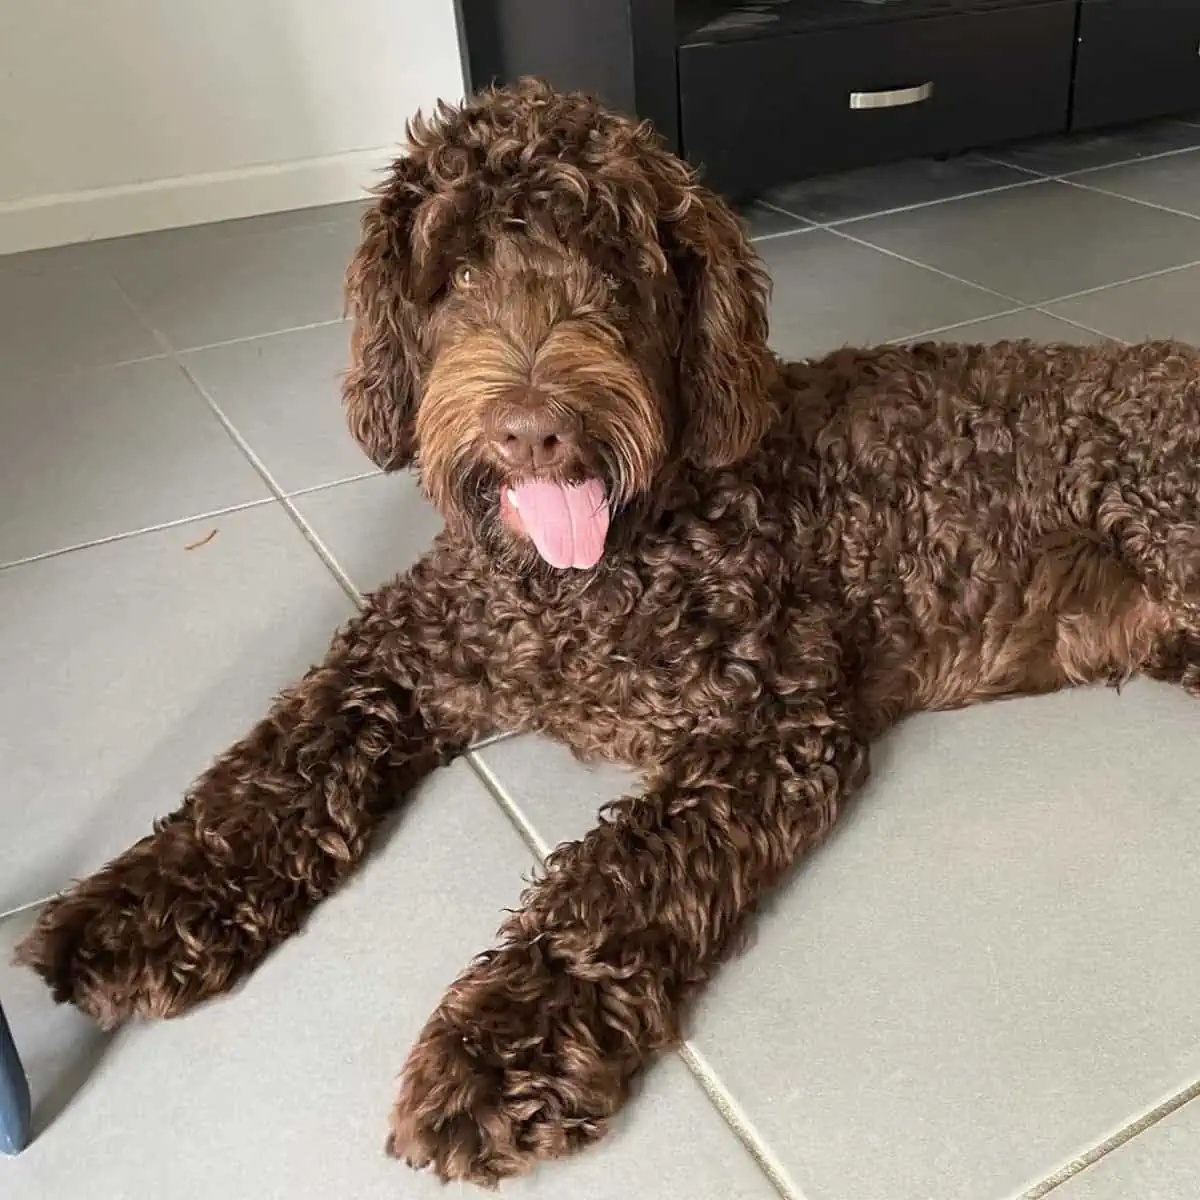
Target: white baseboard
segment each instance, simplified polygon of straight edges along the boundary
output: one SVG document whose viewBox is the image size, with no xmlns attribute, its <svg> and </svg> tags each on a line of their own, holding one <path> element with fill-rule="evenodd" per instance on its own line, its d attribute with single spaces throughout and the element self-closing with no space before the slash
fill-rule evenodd
<svg viewBox="0 0 1200 1200">
<path fill-rule="evenodd" d="M 283 163 L 0 202 L 0 254 L 321 205 L 360 199 L 398 152 L 393 146 Z"/>
</svg>

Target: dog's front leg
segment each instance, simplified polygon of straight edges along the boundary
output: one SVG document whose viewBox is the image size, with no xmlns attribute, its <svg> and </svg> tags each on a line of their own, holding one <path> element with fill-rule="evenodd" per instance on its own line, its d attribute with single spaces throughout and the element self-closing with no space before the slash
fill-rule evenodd
<svg viewBox="0 0 1200 1200">
<path fill-rule="evenodd" d="M 338 634 L 323 661 L 276 700 L 268 716 L 227 752 L 193 785 L 182 806 L 131 849 L 48 904 L 16 954 L 48 981 L 57 1000 L 72 1002 L 108 1027 L 132 1016 L 170 1017 L 230 987 L 252 970 L 272 947 L 297 930 L 310 910 L 342 881 L 364 855 L 374 828 L 411 785 L 454 751 L 466 731 L 437 728 L 421 701 L 429 648 L 452 640 L 437 626 L 444 609 L 408 576 L 379 591 L 364 612 Z"/>
<path fill-rule="evenodd" d="M 825 711 L 818 722 L 785 723 L 786 741 L 689 747 L 648 781 L 647 794 L 610 805 L 600 825 L 582 840 L 558 848 L 503 929 L 501 945 L 477 959 L 450 989 L 407 1060 L 388 1147 L 415 1167 L 430 1166 L 440 1177 L 489 1185 L 530 1168 L 537 1159 L 563 1156 L 597 1139 L 622 1102 L 633 1077 L 648 1060 L 679 1039 L 682 1002 L 705 981 L 736 940 L 744 919 L 764 892 L 828 829 L 846 792 L 866 775 L 867 749 Z"/>
</svg>

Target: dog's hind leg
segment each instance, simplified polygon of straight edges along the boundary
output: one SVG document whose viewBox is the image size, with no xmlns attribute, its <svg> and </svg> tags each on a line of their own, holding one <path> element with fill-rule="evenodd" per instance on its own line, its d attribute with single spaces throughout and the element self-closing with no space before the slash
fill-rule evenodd
<svg viewBox="0 0 1200 1200">
<path fill-rule="evenodd" d="M 1045 539 L 1026 596 L 1027 614 L 1022 623 L 1031 630 L 1041 629 L 1049 651 L 1047 662 L 1062 683 L 1122 682 L 1148 668 L 1172 623 L 1168 607 L 1154 598 L 1140 577 L 1099 534 L 1072 528 Z"/>
<path fill-rule="evenodd" d="M 1145 584 L 1150 595 L 1187 619 L 1189 611 L 1193 621 L 1200 616 L 1200 472 L 1190 460 L 1184 465 L 1174 462 L 1159 465 L 1159 476 L 1140 488 L 1129 484 L 1107 486 L 1097 500 L 1096 529 Z"/>
<path fill-rule="evenodd" d="M 769 740 L 690 745 L 649 779 L 646 793 L 610 805 L 600 825 L 580 841 L 557 849 L 506 925 L 502 945 L 480 957 L 451 987 L 407 1060 L 389 1148 L 415 1166 L 430 1166 L 439 1177 L 490 1185 L 528 1170 L 539 1159 L 563 1156 L 600 1138 L 640 1068 L 680 1037 L 681 1007 L 735 945 L 749 912 L 798 857 L 822 838 L 846 793 L 866 776 L 867 752 L 832 708 L 809 695 L 803 720 L 786 719 Z"/>
<path fill-rule="evenodd" d="M 422 644 L 438 640 L 432 627 L 413 620 L 419 590 L 406 578 L 377 593 L 367 610 L 336 637 L 324 661 L 278 699 L 265 720 L 217 760 L 192 788 L 182 806 L 121 856 L 47 905 L 16 955 L 48 981 L 58 1001 L 72 1001 L 107 1027 L 135 1015 L 168 1018 L 230 987 L 253 969 L 273 946 L 297 930 L 310 910 L 342 881 L 365 854 L 372 831 L 405 790 L 455 749 L 453 738 L 429 725 L 414 687 L 422 662 Z"/>
<path fill-rule="evenodd" d="M 1099 534 L 1118 551 L 1131 577 L 1137 576 L 1147 602 L 1141 610 L 1151 618 L 1141 628 L 1154 634 L 1154 647 L 1142 667 L 1152 677 L 1180 683 L 1189 693 L 1200 696 L 1200 480 L 1191 464 L 1162 472 L 1156 487 L 1138 492 L 1111 487 L 1100 500 L 1097 513 Z"/>
<path fill-rule="evenodd" d="M 1191 627 L 1176 631 L 1162 639 L 1147 669 L 1147 674 L 1154 678 L 1181 685 L 1190 696 L 1200 699 L 1200 614 Z"/>
</svg>

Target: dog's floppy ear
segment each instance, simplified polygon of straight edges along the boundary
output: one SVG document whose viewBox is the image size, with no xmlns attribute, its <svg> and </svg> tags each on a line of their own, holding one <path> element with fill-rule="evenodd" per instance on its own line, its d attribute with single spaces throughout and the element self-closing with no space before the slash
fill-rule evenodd
<svg viewBox="0 0 1200 1200">
<path fill-rule="evenodd" d="M 663 152 L 659 173 L 660 235 L 685 293 L 679 351 L 679 385 L 687 420 L 683 450 L 695 464 L 709 468 L 728 466 L 745 456 L 763 436 L 771 418 L 767 394 L 776 367 L 767 343 L 769 280 L 737 217 L 725 202 L 695 181 L 688 167 Z"/>
<path fill-rule="evenodd" d="M 418 190 L 405 197 L 396 194 L 405 175 L 416 175 L 416 169 L 398 161 L 388 188 L 362 216 L 362 238 L 346 274 L 346 306 L 353 320 L 349 368 L 343 380 L 343 403 L 350 430 L 370 458 L 383 470 L 395 470 L 410 464 L 415 452 L 415 412 L 421 375 L 419 314 L 412 292 L 410 240 L 412 215 L 421 199 Z"/>
<path fill-rule="evenodd" d="M 353 322 L 349 368 L 342 383 L 343 404 L 351 432 L 374 462 L 387 472 L 407 466 L 416 454 L 415 420 L 425 368 L 422 333 L 430 312 L 463 249 L 470 195 L 459 188 L 439 189 L 439 181 L 429 167 L 422 142 L 436 137 L 436 125 L 417 120 L 409 130 L 409 154 L 397 160 L 362 220 L 362 238 L 346 274 L 346 305 Z"/>
</svg>

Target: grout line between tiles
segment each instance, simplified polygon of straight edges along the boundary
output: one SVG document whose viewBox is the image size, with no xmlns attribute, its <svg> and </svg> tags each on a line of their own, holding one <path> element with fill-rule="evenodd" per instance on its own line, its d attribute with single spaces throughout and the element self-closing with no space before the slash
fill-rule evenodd
<svg viewBox="0 0 1200 1200">
<path fill-rule="evenodd" d="M 904 205 L 872 211 L 867 213 L 820 222 L 773 202 L 759 199 L 756 203 L 793 219 L 811 222 L 809 228 L 834 230 L 843 225 L 859 221 L 905 213 L 930 208 L 960 200 L 996 194 L 1028 187 L 1032 185 L 1050 181 L 1045 177 L 1036 175 L 1031 177 L 989 187 L 976 189 Z M 996 163 L 995 165 L 1008 166 L 1008 164 Z M 763 237 L 784 236 L 777 234 Z"/>
<path fill-rule="evenodd" d="M 1036 313 L 1104 339 L 1126 344 L 1125 340 L 1071 318 L 1049 311 L 1043 305 L 1031 304 L 982 317 L 969 318 L 893 339 L 887 344 L 896 345 L 904 345 L 928 338 L 939 338 L 943 335 L 960 329 L 992 320 L 1024 313 Z"/>
<path fill-rule="evenodd" d="M 1029 178 L 895 207 L 875 210 L 855 216 L 820 222 L 777 203 L 760 198 L 754 203 L 793 219 L 810 223 L 805 227 L 832 230 L 854 222 L 915 211 L 970 198 L 986 196 L 1048 182 L 1060 182 L 1176 215 L 1196 219 L 1198 215 L 1078 182 L 1079 177 L 1117 167 L 1154 161 L 1189 154 L 1200 154 L 1200 146 L 1188 146 L 1126 158 L 1120 158 L 1098 166 L 1056 173 L 1043 172 L 1031 167 L 1019 165 L 988 154 L 977 153 L 978 158 L 991 164 L 1026 174 Z M 787 236 L 802 230 L 789 230 L 761 236 L 752 240 L 763 241 Z"/>
<path fill-rule="evenodd" d="M 826 228 L 835 229 L 843 225 L 875 218 L 896 215 L 936 207 L 956 201 L 993 195 L 1029 187 L 1049 181 L 1040 176 L 1032 176 L 1008 183 L 986 188 L 981 188 L 911 204 L 898 206 L 852 217 L 839 218 L 825 223 Z"/>
<path fill-rule="evenodd" d="M 1198 219 L 1196 214 L 1164 205 L 1159 203 L 1120 193 L 1107 189 L 1079 181 L 1079 176 L 1065 177 L 1058 181 L 1075 189 L 1110 198 L 1127 202 L 1178 217 L 1186 218 L 1193 221 Z"/>
<path fill-rule="evenodd" d="M 755 203 L 776 213 L 798 221 L 805 222 L 804 229 L 825 229 L 824 223 L 813 222 L 811 218 L 804 217 L 775 203 L 760 198 Z M 784 236 L 782 235 L 764 235 L 763 241 L 772 236 Z M 789 230 L 787 234 L 798 232 L 800 230 Z"/>
<path fill-rule="evenodd" d="M 1035 311 L 1053 319 L 1073 326 L 1083 331 L 1108 340 L 1124 345 L 1129 344 L 1126 340 L 1084 323 L 1076 319 L 1064 316 L 1057 313 L 1048 311 L 1046 307 L 1040 305 L 1032 307 L 1030 311 Z"/>
<path fill-rule="evenodd" d="M 364 597 L 329 549 L 291 501 L 287 492 L 275 478 L 267 466 L 184 360 L 182 354 L 169 339 L 138 307 L 113 273 L 114 281 L 126 301 L 149 330 L 177 369 L 181 371 L 198 394 L 220 422 L 231 439 L 258 473 L 274 497 L 282 504 L 285 511 L 340 586 L 357 608 L 362 609 Z"/>
<path fill-rule="evenodd" d="M 0 923 L 19 916 L 27 912 L 40 908 L 54 898 L 59 893 L 53 893 L 35 900 L 22 903 L 0 913 Z"/>
<path fill-rule="evenodd" d="M 1172 274 L 1177 272 L 1200 267 L 1200 259 L 1150 271 L 1130 277 L 1114 280 L 1095 286 L 1032 301 L 1023 301 L 982 284 L 956 275 L 921 261 L 847 233 L 841 228 L 831 227 L 825 227 L 829 233 L 867 248 L 875 250 L 913 266 L 927 270 L 959 283 L 991 294 L 1021 308 L 1041 308 L 1131 284 Z M 974 319 L 983 320 L 994 314 L 985 314 Z"/>
<path fill-rule="evenodd" d="M 1084 167 L 1055 174 L 1052 178 L 1066 181 L 1077 175 L 1103 171 L 1115 168 L 1157 161 L 1189 154 L 1194 154 L 1200 151 L 1200 144 L 1173 148 L 1167 150 L 1120 159 L 1089 167 Z"/>
<path fill-rule="evenodd" d="M 345 593 L 359 609 L 363 604 L 362 594 L 312 527 L 300 513 L 284 489 L 228 416 L 177 354 L 172 354 L 173 359 L 225 428 L 227 433 L 249 461 L 282 505 L 285 511 Z"/>
<path fill-rule="evenodd" d="M 912 334 L 907 334 L 893 339 L 887 344 L 896 345 L 902 345 L 952 332 L 963 327 L 1025 312 L 1031 311 L 1031 306 L 1023 306 L 1009 309 L 982 317 L 972 317 L 923 330 Z"/>
<path fill-rule="evenodd" d="M 1200 1081 L 1197 1081 L 1073 1160 L 1038 1184 L 1019 1195 L 1015 1200 L 1040 1200 L 1118 1149 L 1194 1100 L 1200 1098 Z"/>
<path fill-rule="evenodd" d="M 745 1113 L 700 1051 L 686 1039 L 680 1046 L 677 1053 L 718 1112 L 783 1200 L 804 1200 L 803 1194 L 784 1166 L 761 1138 Z"/>
<path fill-rule="evenodd" d="M 752 244 L 757 244 L 763 242 L 774 241 L 813 231 L 822 227 L 810 223 L 793 229 L 782 230 L 770 233 L 753 236 L 749 239 Z"/>
<path fill-rule="evenodd" d="M 1200 259 L 1177 265 L 1152 271 L 1073 292 L 1035 301 L 1035 305 L 1044 307 L 1095 294 L 1126 285 L 1141 282 L 1200 267 Z"/>
<path fill-rule="evenodd" d="M 994 155 L 977 151 L 978 157 L 994 165 L 1001 166 L 1044 180 L 1056 178 L 1056 176 L 1044 172 L 1032 167 L 1008 161 Z"/>
<path fill-rule="evenodd" d="M 1010 162 L 989 154 L 979 154 L 989 162 L 1036 175 L 1043 179 L 1064 181 L 1074 175 L 1157 160 L 1195 152 L 1200 149 L 1200 145 L 1193 145 L 1117 159 L 1095 166 L 1057 172 L 1044 172 L 1035 168 Z M 1192 124 L 1180 120 L 1180 124 Z"/>
<path fill-rule="evenodd" d="M 517 736 L 516 732 L 508 731 L 488 735 L 472 743 L 468 750 L 476 751 L 500 744 Z"/>
<path fill-rule="evenodd" d="M 526 846 L 535 856 L 540 866 L 549 855 L 552 848 L 540 835 L 492 770 L 476 753 L 483 745 L 471 747 L 465 756 L 468 764 L 507 817 Z"/>
<path fill-rule="evenodd" d="M 0 563 L 0 571 L 42 561 L 78 551 L 121 541 L 146 534 L 179 527 L 187 524 L 214 519 L 226 515 L 276 503 L 278 498 L 274 495 L 194 514 L 58 548 L 6 562 Z"/>
<path fill-rule="evenodd" d="M 1108 282 L 1088 288 L 1036 300 L 1026 301 L 859 237 L 847 231 L 847 225 L 896 212 L 912 211 L 967 197 L 963 195 L 951 197 L 905 208 L 878 212 L 865 216 L 810 226 L 879 252 L 964 285 L 986 292 L 1005 300 L 1016 307 L 1009 312 L 1035 308 L 1041 311 L 1047 306 L 1090 295 L 1128 284 L 1156 278 L 1200 266 L 1200 259 Z M 1065 177 L 1047 176 L 1039 181 L 1060 182 L 1080 190 L 1102 195 L 1193 220 L 1200 220 L 1200 216 L 1085 185 Z M 797 213 L 767 201 L 758 201 L 764 206 L 794 219 L 804 219 Z M 1047 313 L 1087 331 L 1105 337 L 1111 336 L 1065 317 Z M 1137 162 L 1184 153 L 1189 150 L 1175 150 L 1126 161 Z M 967 195 L 982 195 L 1012 190 L 1029 184 L 1025 182 Z M 789 236 L 802 230 L 796 230 L 766 237 Z M 1191 151 L 1200 152 L 1200 147 L 1191 147 Z M 986 315 L 972 320 L 989 319 Z M 1008 315 L 997 313 L 990 316 Z"/>
<path fill-rule="evenodd" d="M 0 562 L 0 571 L 27 565 L 71 553 L 117 542 L 151 533 L 214 519 L 234 513 L 278 503 L 288 510 L 287 501 L 306 497 L 349 484 L 376 477 L 383 473 L 376 471 L 370 471 L 291 491 L 283 496 L 272 495 L 211 510 L 207 510 L 69 545 L 8 561 Z M 289 515 L 295 521 L 295 514 L 289 509 Z"/>
<path fill-rule="evenodd" d="M 847 233 L 841 228 L 831 227 L 827 230 L 833 235 L 856 244 L 879 252 L 916 267 L 926 270 L 958 283 L 989 294 L 1017 308 L 1027 307 L 1031 303 L 962 277 L 952 273 Z M 983 319 L 990 314 L 985 314 L 976 319 Z"/>
<path fill-rule="evenodd" d="M 350 325 L 346 317 L 338 317 L 284 328 L 177 348 L 171 346 L 174 352 L 181 355 L 188 354 L 282 336 L 294 333 L 340 325 Z"/>
<path fill-rule="evenodd" d="M 170 358 L 178 362 L 181 355 L 338 325 L 348 324 L 347 315 L 262 332 L 185 346 L 176 346 L 143 312 L 124 286 L 112 265 L 104 261 L 98 266 L 116 287 L 125 303 L 139 323 L 152 335 L 160 347 L 160 354 L 142 356 L 113 363 L 102 364 L 102 367 L 128 365 L 132 363 Z M 321 224 L 300 226 L 294 228 L 319 229 L 339 224 L 335 221 Z M 97 368 L 81 368 L 87 370 Z"/>
<path fill-rule="evenodd" d="M 23 387 L 34 384 L 41 384 L 51 380 L 69 379 L 73 377 L 154 362 L 162 362 L 169 357 L 161 352 L 118 359 L 114 361 L 84 366 L 78 366 L 29 375 L 21 375 L 3 381 L 6 387 Z M 138 323 L 144 325 L 139 316 Z"/>
<path fill-rule="evenodd" d="M 699 1085 L 707 1098 L 783 1200 L 804 1200 L 803 1194 L 789 1176 L 785 1168 L 758 1135 L 743 1110 L 698 1049 L 685 1040 L 675 1051 Z M 541 866 L 552 850 L 493 771 L 476 752 L 495 741 L 477 744 L 464 756 L 474 773 L 507 817 L 522 841 Z M 496 741 L 512 735 L 500 735 Z"/>
<path fill-rule="evenodd" d="M 135 321 L 150 333 L 152 339 L 164 354 L 168 353 L 171 349 L 169 343 L 144 315 L 141 310 L 117 275 L 115 270 L 109 262 L 101 262 L 101 269 L 111 282 Z"/>
<path fill-rule="evenodd" d="M 283 506 L 301 533 L 359 611 L 365 608 L 365 596 L 338 561 L 330 548 L 326 546 L 316 531 L 293 504 L 290 498 L 285 496 L 282 500 Z"/>
<path fill-rule="evenodd" d="M 286 493 L 286 498 L 292 499 L 305 497 L 349 484 L 378 477 L 384 475 L 382 471 L 376 469 L 296 489 Z"/>
</svg>

